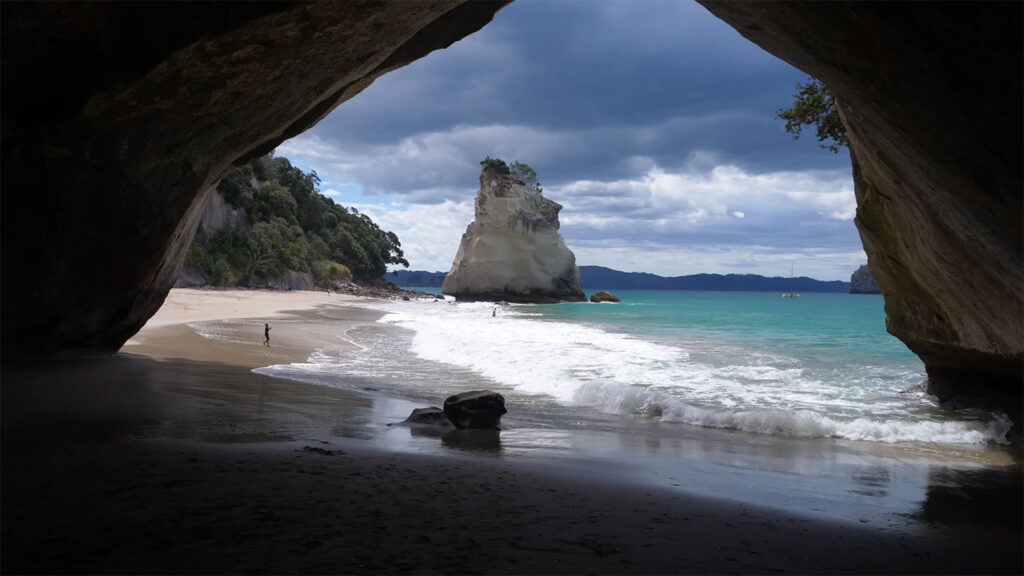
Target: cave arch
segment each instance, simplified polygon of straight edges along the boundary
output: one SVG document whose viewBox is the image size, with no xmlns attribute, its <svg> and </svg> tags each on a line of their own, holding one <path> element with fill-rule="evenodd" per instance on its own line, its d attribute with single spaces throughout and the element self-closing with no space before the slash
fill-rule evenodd
<svg viewBox="0 0 1024 576">
<path fill-rule="evenodd" d="M 2 23 L 3 353 L 7 359 L 79 351 L 114 353 L 158 309 L 175 279 L 209 190 L 232 165 L 239 165 L 309 127 L 380 76 L 478 30 L 507 2 L 432 1 L 411 3 L 308 2 L 140 4 L 128 3 L 18 3 L 5 5 Z M 837 96 L 850 133 L 860 232 L 872 271 L 885 297 L 889 329 L 924 360 L 934 392 L 955 405 L 1003 406 L 1020 422 L 1024 339 L 1024 257 L 1022 190 L 1022 4 L 743 2 L 703 2 L 706 8 L 766 50 L 824 81 Z"/>
</svg>

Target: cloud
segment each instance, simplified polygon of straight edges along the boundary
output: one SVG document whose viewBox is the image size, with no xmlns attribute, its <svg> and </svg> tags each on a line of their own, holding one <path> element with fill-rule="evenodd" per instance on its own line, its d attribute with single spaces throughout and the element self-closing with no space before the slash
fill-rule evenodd
<svg viewBox="0 0 1024 576">
<path fill-rule="evenodd" d="M 277 153 L 315 166 L 320 176 L 334 184 L 357 184 L 365 195 L 412 196 L 423 202 L 439 202 L 469 185 L 474 187 L 480 161 L 487 156 L 527 162 L 536 169 L 543 184 L 549 186 L 586 177 L 609 180 L 634 177 L 657 165 L 675 169 L 713 166 L 724 160 L 751 170 L 764 170 L 769 166 L 787 166 L 785 162 L 776 163 L 744 153 L 722 151 L 731 134 L 741 131 L 733 126 L 749 125 L 756 120 L 740 115 L 725 113 L 691 118 L 675 117 L 645 126 L 614 126 L 556 130 L 526 125 L 455 125 L 444 131 L 410 134 L 394 142 L 369 146 L 340 142 L 318 132 L 306 133 L 283 143 Z M 845 163 L 828 163 L 830 170 L 842 167 Z"/>
<path fill-rule="evenodd" d="M 580 265 L 599 265 L 629 272 L 648 272 L 666 276 L 678 276 L 699 273 L 740 274 L 759 274 L 767 277 L 790 276 L 791 266 L 796 276 L 806 276 L 824 280 L 848 280 L 858 265 L 866 262 L 866 257 L 861 249 L 843 250 L 810 249 L 802 251 L 780 251 L 774 247 L 747 245 L 698 245 L 682 246 L 650 243 L 646 244 L 611 246 L 601 244 L 579 243 L 572 247 Z"/>
<path fill-rule="evenodd" d="M 866 260 L 852 222 L 855 210 L 848 156 L 822 152 L 811 137 L 793 141 L 773 114 L 791 102 L 795 84 L 807 76 L 750 43 L 694 2 L 537 2 L 526 0 L 506 6 L 479 32 L 381 78 L 307 132 L 282 144 L 276 152 L 306 170 L 317 170 L 326 194 L 367 214 L 398 235 L 414 269 L 447 270 L 471 216 L 481 160 L 486 156 L 526 162 L 536 169 L 546 196 L 562 204 L 561 231 L 580 262 L 673 275 L 700 272 L 771 271 L 795 260 L 798 273 L 842 280 Z"/>
<path fill-rule="evenodd" d="M 447 201 L 437 204 L 357 204 L 353 206 L 376 222 L 382 229 L 395 232 L 399 238 L 406 257 L 414 270 L 446 271 L 450 268 L 458 249 L 462 235 L 473 218 L 473 199 L 460 202 Z"/>
<path fill-rule="evenodd" d="M 846 159 L 821 152 L 812 138 L 794 142 L 773 114 L 792 100 L 795 84 L 806 79 L 806 75 L 761 50 L 695 3 L 638 1 L 630 2 L 516 2 L 501 10 L 483 30 L 379 79 L 310 130 L 350 153 L 440 140 L 468 146 L 473 142 L 459 126 L 486 135 L 488 127 L 507 128 L 492 131 L 496 138 L 517 137 L 508 130 L 525 129 L 558 142 L 561 154 L 549 156 L 547 146 L 518 145 L 513 141 L 489 140 L 459 151 L 474 159 L 511 147 L 503 154 L 528 162 L 553 183 L 586 176 L 610 180 L 628 175 L 630 166 L 622 161 L 630 154 L 652 157 L 668 168 L 698 149 L 718 153 L 729 163 L 756 170 L 802 169 L 810 166 L 836 168 Z"/>
<path fill-rule="evenodd" d="M 611 234 L 626 238 L 646 237 L 661 242 L 690 243 L 708 241 L 797 246 L 849 242 L 853 231 L 852 220 L 855 203 L 849 171 L 750 173 L 734 166 L 723 165 L 707 170 L 686 170 L 674 173 L 655 167 L 639 178 L 609 182 L 581 181 L 548 190 L 550 196 L 563 204 L 563 235 L 582 238 Z"/>
<path fill-rule="evenodd" d="M 581 264 L 603 265 L 630 271 L 644 271 L 670 276 L 702 272 L 783 274 L 783 264 L 797 262 L 802 274 L 825 279 L 844 279 L 866 259 L 851 220 L 854 203 L 850 174 L 838 171 L 753 174 L 733 166 L 728 165 L 672 172 L 655 166 L 636 179 L 609 181 L 584 180 L 547 188 L 544 195 L 564 205 L 560 215 L 561 233 Z M 424 203 L 414 201 L 415 195 L 380 204 L 362 203 L 350 204 L 399 236 L 413 269 L 448 270 L 455 255 L 461 236 L 472 219 L 475 188 L 467 188 L 458 198 Z"/>
</svg>

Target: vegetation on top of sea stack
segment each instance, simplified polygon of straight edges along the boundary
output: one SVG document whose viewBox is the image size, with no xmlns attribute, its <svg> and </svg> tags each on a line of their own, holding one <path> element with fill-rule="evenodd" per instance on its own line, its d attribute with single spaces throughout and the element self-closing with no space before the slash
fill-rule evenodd
<svg viewBox="0 0 1024 576">
<path fill-rule="evenodd" d="M 314 171 L 307 174 L 284 158 L 266 155 L 234 170 L 222 179 L 217 188 L 229 205 L 244 210 L 250 224 L 249 230 L 227 227 L 221 228 L 207 238 L 199 231 L 186 257 L 186 265 L 202 269 L 214 285 L 244 285 L 279 277 L 287 270 L 310 273 L 318 285 L 327 286 L 343 280 L 375 281 L 385 273 L 389 264 L 408 266 L 398 238 L 393 232 L 384 231 L 366 215 L 337 204 L 319 193 L 320 179 Z"/>
<path fill-rule="evenodd" d="M 527 164 L 515 160 L 511 165 L 507 165 L 504 161 L 498 158 L 492 158 L 488 155 L 480 164 L 486 169 L 488 168 L 501 175 L 510 175 L 522 181 L 528 186 L 538 191 L 542 191 L 541 185 L 537 180 L 537 174 L 535 170 Z"/>
<path fill-rule="evenodd" d="M 825 85 L 813 77 L 809 77 L 806 84 L 797 83 L 793 106 L 787 109 L 781 109 L 776 112 L 776 118 L 785 120 L 785 130 L 793 135 L 794 139 L 799 138 L 804 126 L 815 125 L 817 139 L 821 148 L 837 153 L 841 147 L 848 147 L 849 143 L 845 127 L 839 114 L 835 98 Z"/>
</svg>

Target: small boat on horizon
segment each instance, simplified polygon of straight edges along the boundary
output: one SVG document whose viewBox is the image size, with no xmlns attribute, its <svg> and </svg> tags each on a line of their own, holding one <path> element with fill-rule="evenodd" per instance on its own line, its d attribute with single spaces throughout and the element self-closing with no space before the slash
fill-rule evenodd
<svg viewBox="0 0 1024 576">
<path fill-rule="evenodd" d="M 800 298 L 800 294 L 795 292 L 791 290 L 790 292 L 783 292 L 782 298 Z M 792 288 L 793 280 L 793 266 L 791 263 L 791 275 L 790 273 L 791 286 Z"/>
</svg>

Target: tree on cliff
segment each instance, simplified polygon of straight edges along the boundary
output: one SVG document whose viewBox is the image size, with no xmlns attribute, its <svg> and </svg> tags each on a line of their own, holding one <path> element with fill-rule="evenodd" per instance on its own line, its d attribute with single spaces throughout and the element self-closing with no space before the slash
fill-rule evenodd
<svg viewBox="0 0 1024 576">
<path fill-rule="evenodd" d="M 527 164 L 516 161 L 514 161 L 510 168 L 511 174 L 520 179 L 529 186 L 539 191 L 541 190 L 540 184 L 537 180 L 537 174 L 535 170 Z"/>
<path fill-rule="evenodd" d="M 524 182 L 525 184 L 538 191 L 542 191 L 540 184 L 537 180 L 537 174 L 535 170 L 527 164 L 515 160 L 511 165 L 506 164 L 503 160 L 496 158 L 492 158 L 488 155 L 484 160 L 480 162 L 481 165 L 503 175 L 508 174 Z"/>
<path fill-rule="evenodd" d="M 837 153 L 841 147 L 849 146 L 845 127 L 840 117 L 834 96 L 819 80 L 809 76 L 807 84 L 797 83 L 793 106 L 787 109 L 779 109 L 775 117 L 786 121 L 785 130 L 793 135 L 795 139 L 799 137 L 805 125 L 815 125 L 817 139 L 821 148 Z"/>
<path fill-rule="evenodd" d="M 488 155 L 480 164 L 486 169 L 490 169 L 498 174 L 510 174 L 510 170 L 507 164 L 502 160 L 498 158 L 492 158 Z"/>
<path fill-rule="evenodd" d="M 382 230 L 367 216 L 339 205 L 318 193 L 319 178 L 314 171 L 307 174 L 284 158 L 267 155 L 229 173 L 217 187 L 229 205 L 245 210 L 251 225 L 248 231 L 221 229 L 207 239 L 198 235 L 189 254 L 188 265 L 203 268 L 212 283 L 219 285 L 244 285 L 254 281 L 279 277 L 287 270 L 311 273 L 318 283 L 326 285 L 348 278 L 372 282 L 385 274 L 388 264 L 408 265 L 395 233 Z"/>
</svg>

